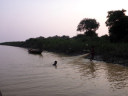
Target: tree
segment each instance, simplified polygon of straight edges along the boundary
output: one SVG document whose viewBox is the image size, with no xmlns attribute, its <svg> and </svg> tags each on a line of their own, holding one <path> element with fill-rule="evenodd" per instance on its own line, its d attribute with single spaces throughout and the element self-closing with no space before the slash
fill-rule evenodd
<svg viewBox="0 0 128 96">
<path fill-rule="evenodd" d="M 77 31 L 81 31 L 79 32 L 84 31 L 85 31 L 85 35 L 90 36 L 96 36 L 98 35 L 94 32 L 99 28 L 99 24 L 95 19 L 83 18 L 85 19 L 81 20 L 77 27 Z"/>
<path fill-rule="evenodd" d="M 125 42 L 123 41 L 128 41 L 128 39 L 125 37 L 128 37 L 128 16 L 125 15 L 126 10 L 122 9 L 123 10 L 109 11 L 108 14 L 107 18 L 108 18 L 106 22 L 106 27 L 107 25 L 109 29 L 109 33 L 110 39 L 112 42 L 123 42 L 121 41 Z"/>
<path fill-rule="evenodd" d="M 120 18 L 125 16 L 125 14 L 126 10 L 122 9 L 123 10 L 110 11 L 108 11 L 108 15 L 107 18 L 108 18 L 106 22 L 105 21 L 106 25 L 107 26 L 110 28 L 113 27 L 113 26 L 116 22 L 120 20 Z"/>
</svg>

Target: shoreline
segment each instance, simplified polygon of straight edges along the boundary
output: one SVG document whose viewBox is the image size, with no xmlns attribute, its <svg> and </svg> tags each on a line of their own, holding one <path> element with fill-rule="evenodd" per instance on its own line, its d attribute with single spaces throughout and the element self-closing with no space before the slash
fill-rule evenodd
<svg viewBox="0 0 128 96">
<path fill-rule="evenodd" d="M 103 61 L 107 63 L 119 64 L 124 66 L 128 66 L 128 59 L 121 58 L 117 57 L 104 57 L 101 55 L 95 55 L 94 58 L 94 60 L 99 61 Z M 90 58 L 90 56 L 88 55 L 83 58 L 91 59 Z"/>
<path fill-rule="evenodd" d="M 116 57 L 105 56 L 101 54 L 100 55 L 98 54 L 94 56 L 94 60 L 98 61 L 102 61 L 108 63 L 119 64 L 124 66 L 128 66 L 128 59 L 126 59 L 118 57 L 114 56 Z M 88 51 L 82 52 L 81 52 L 67 53 L 55 51 L 46 50 L 46 51 L 51 52 L 59 53 L 60 54 L 64 54 L 68 56 L 79 56 L 77 55 L 89 54 L 87 55 L 86 55 L 82 58 L 89 59 L 90 59 L 90 56 Z"/>
<path fill-rule="evenodd" d="M 113 56 L 112 57 L 108 56 L 105 55 L 105 56 L 101 54 L 98 54 L 94 56 L 94 60 L 99 61 L 103 61 L 107 63 L 119 64 L 124 66 L 128 66 L 128 59 L 125 58 L 125 60 L 123 57 L 119 57 Z M 90 53 L 86 50 L 87 51 L 76 52 L 72 52 L 68 51 L 66 52 L 55 50 L 43 50 L 45 51 L 57 53 L 62 54 L 69 56 L 76 56 L 86 54 Z M 90 59 L 90 57 L 91 56 L 88 55 L 84 56 L 84 58 Z M 13 45 L 14 48 L 15 47 L 19 47 L 27 49 L 26 47 L 16 46 Z M 4 44 L 6 46 L 12 46 L 12 45 L 8 45 Z M 0 45 L 2 45 L 1 43 Z"/>
</svg>

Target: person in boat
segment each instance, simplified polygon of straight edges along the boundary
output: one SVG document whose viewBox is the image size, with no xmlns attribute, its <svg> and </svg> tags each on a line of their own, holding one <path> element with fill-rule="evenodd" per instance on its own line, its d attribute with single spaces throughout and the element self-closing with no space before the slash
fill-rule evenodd
<svg viewBox="0 0 128 96">
<path fill-rule="evenodd" d="M 90 50 L 90 60 L 91 62 L 94 58 L 95 53 L 94 46 L 92 46 Z"/>
</svg>

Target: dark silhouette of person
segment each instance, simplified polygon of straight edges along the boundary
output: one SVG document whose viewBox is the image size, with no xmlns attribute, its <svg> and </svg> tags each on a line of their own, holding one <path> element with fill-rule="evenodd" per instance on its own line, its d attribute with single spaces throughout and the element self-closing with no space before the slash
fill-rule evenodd
<svg viewBox="0 0 128 96">
<path fill-rule="evenodd" d="M 91 62 L 94 58 L 95 53 L 94 46 L 92 46 L 90 50 L 90 60 Z"/>
<path fill-rule="evenodd" d="M 57 61 L 54 61 L 53 67 L 54 66 L 58 65 L 57 64 Z"/>
<path fill-rule="evenodd" d="M 57 61 L 54 61 L 53 67 L 54 65 L 56 69 L 57 67 Z"/>
</svg>

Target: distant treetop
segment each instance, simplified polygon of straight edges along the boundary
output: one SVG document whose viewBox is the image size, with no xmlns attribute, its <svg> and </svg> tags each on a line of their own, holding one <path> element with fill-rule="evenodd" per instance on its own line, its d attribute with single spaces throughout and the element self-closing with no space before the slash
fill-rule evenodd
<svg viewBox="0 0 128 96">
<path fill-rule="evenodd" d="M 85 19 L 81 20 L 77 27 L 77 31 L 95 31 L 99 28 L 99 24 L 95 19 L 83 18 Z"/>
<path fill-rule="evenodd" d="M 84 32 L 85 36 L 93 37 L 97 37 L 98 36 L 96 32 L 96 31 L 99 27 L 100 24 L 94 19 L 87 18 L 83 18 L 85 19 L 81 20 L 77 27 L 77 31 L 78 31 L 82 32 L 80 31 Z"/>
</svg>

